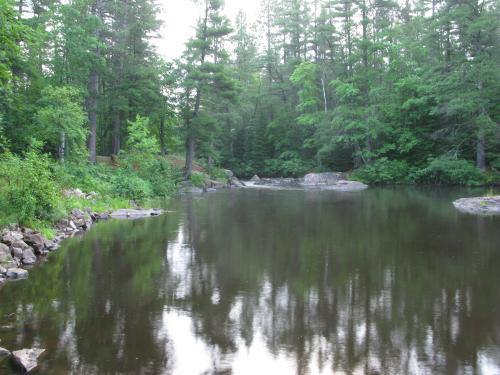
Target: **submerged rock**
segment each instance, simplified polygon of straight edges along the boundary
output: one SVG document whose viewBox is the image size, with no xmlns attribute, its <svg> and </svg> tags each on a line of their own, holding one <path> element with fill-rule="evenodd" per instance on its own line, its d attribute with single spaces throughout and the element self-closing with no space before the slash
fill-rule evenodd
<svg viewBox="0 0 500 375">
<path fill-rule="evenodd" d="M 12 360 L 14 364 L 21 368 L 21 370 L 25 372 L 29 372 L 35 369 L 38 365 L 38 360 L 39 356 L 45 352 L 45 349 L 21 349 L 23 350 L 13 351 L 12 354 Z"/>
<path fill-rule="evenodd" d="M 452 202 L 456 209 L 462 212 L 467 213 L 481 215 L 500 215 L 500 196 L 494 196 L 490 197 L 484 197 L 462 198 Z"/>
<path fill-rule="evenodd" d="M 163 213 L 164 211 L 160 209 L 121 209 L 113 212 L 110 215 L 111 218 L 141 218 L 146 217 L 157 216 Z"/>
</svg>

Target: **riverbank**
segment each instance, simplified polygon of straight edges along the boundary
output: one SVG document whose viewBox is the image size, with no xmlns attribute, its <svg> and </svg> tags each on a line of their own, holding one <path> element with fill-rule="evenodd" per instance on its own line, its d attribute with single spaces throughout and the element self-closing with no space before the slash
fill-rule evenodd
<svg viewBox="0 0 500 375">
<path fill-rule="evenodd" d="M 12 224 L 3 229 L 0 233 L 0 285 L 9 280 L 14 280 L 27 278 L 31 267 L 42 260 L 51 252 L 57 250 L 61 242 L 66 239 L 88 231 L 94 223 L 102 220 L 115 219 L 131 219 L 135 218 L 157 216 L 164 212 L 160 209 L 123 209 L 107 212 L 95 212 L 90 209 L 81 210 L 74 208 L 66 218 L 61 220 L 56 223 L 53 229 L 55 233 L 54 238 L 50 239 L 46 237 L 39 231 L 16 224 Z"/>
</svg>

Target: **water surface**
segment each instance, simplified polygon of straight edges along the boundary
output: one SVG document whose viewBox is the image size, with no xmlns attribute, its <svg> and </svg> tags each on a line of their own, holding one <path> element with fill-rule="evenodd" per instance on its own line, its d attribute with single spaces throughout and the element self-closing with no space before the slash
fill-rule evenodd
<svg viewBox="0 0 500 375">
<path fill-rule="evenodd" d="M 83 237 L 69 240 L 42 265 L 32 270 L 28 280 L 11 283 L 0 289 L 0 345 L 13 350 L 28 347 L 44 347 L 48 352 L 40 361 L 40 373 L 47 374 L 373 374 L 500 374 L 500 218 L 477 217 L 456 212 L 450 201 L 473 192 L 445 189 L 373 188 L 363 192 L 349 193 L 310 191 L 238 190 L 183 198 L 172 202 L 170 213 L 158 218 L 100 223 Z M 0 374 L 13 373 L 5 361 L 0 364 Z"/>
</svg>

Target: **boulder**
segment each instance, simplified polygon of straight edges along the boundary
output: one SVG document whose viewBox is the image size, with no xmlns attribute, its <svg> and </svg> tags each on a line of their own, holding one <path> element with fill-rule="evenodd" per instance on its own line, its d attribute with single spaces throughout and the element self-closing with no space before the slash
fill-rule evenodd
<svg viewBox="0 0 500 375">
<path fill-rule="evenodd" d="M 23 269 L 17 268 L 9 268 L 7 271 L 6 275 L 8 278 L 17 279 L 23 279 L 28 277 L 28 271 Z"/>
<path fill-rule="evenodd" d="M 20 260 L 22 258 L 23 254 L 23 248 L 16 247 L 12 247 L 11 251 L 13 259 Z"/>
<path fill-rule="evenodd" d="M 328 185 L 332 185 L 338 182 L 343 179 L 343 174 L 338 172 L 327 172 L 323 173 L 310 173 L 304 176 L 303 183 L 304 185 L 309 186 Z"/>
<path fill-rule="evenodd" d="M 250 181 L 255 182 L 259 182 L 261 180 L 259 176 L 258 175 L 254 175 L 250 180 Z"/>
<path fill-rule="evenodd" d="M 214 180 L 208 180 L 206 185 L 208 189 L 221 189 L 225 187 L 225 183 L 223 182 L 218 181 Z"/>
<path fill-rule="evenodd" d="M 27 245 L 23 240 L 19 240 L 12 243 L 11 248 L 11 250 L 16 248 L 19 249 L 23 250 L 29 247 L 28 243 Z"/>
<path fill-rule="evenodd" d="M 234 176 L 230 178 L 230 185 L 237 187 L 243 187 L 246 185 L 240 181 L 237 177 Z"/>
<path fill-rule="evenodd" d="M 500 215 L 500 196 L 493 196 L 489 197 L 484 197 L 462 198 L 452 202 L 456 209 L 462 212 L 472 214 L 489 216 L 492 215 Z"/>
<path fill-rule="evenodd" d="M 11 353 L 10 351 L 4 348 L 0 347 L 0 360 L 1 358 L 10 357 Z"/>
<path fill-rule="evenodd" d="M 324 188 L 328 190 L 339 191 L 347 192 L 352 191 L 360 191 L 364 190 L 368 188 L 368 185 L 362 183 L 357 181 L 340 180 L 336 183 L 332 185 L 328 185 L 328 186 Z"/>
<path fill-rule="evenodd" d="M 22 257 L 21 259 L 23 264 L 28 265 L 32 265 L 36 263 L 37 259 L 33 250 L 34 249 L 28 248 L 23 251 Z"/>
<path fill-rule="evenodd" d="M 7 269 L 0 265 L 0 275 L 5 275 L 7 271 Z"/>
<path fill-rule="evenodd" d="M 39 253 L 45 248 L 46 244 L 46 239 L 40 234 L 35 232 L 33 233 L 26 233 L 24 236 L 24 242 L 31 246 L 35 251 L 35 252 Z"/>
<path fill-rule="evenodd" d="M 204 192 L 202 188 L 197 187 L 191 184 L 189 181 L 186 181 L 182 183 L 180 188 L 179 191 L 180 194 L 200 194 Z"/>
<path fill-rule="evenodd" d="M 23 234 L 17 231 L 8 231 L 2 235 L 2 242 L 9 246 L 18 241 L 23 239 Z"/>
<path fill-rule="evenodd" d="M 0 264 L 5 263 L 12 261 L 11 251 L 10 250 L 8 246 L 2 243 L 0 243 Z"/>
<path fill-rule="evenodd" d="M 35 369 L 38 365 L 38 360 L 39 356 L 45 352 L 45 349 L 21 349 L 23 350 L 13 351 L 12 354 L 12 360 L 15 365 L 19 367 L 22 371 L 26 372 L 30 372 Z"/>
</svg>

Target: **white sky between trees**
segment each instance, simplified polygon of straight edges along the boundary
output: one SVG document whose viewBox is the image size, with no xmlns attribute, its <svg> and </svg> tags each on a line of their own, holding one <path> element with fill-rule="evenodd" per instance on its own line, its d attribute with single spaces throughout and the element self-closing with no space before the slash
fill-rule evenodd
<svg viewBox="0 0 500 375">
<path fill-rule="evenodd" d="M 185 44 L 190 38 L 194 36 L 194 30 L 197 20 L 201 13 L 202 7 L 198 5 L 192 0 L 158 0 L 158 3 L 162 9 L 159 17 L 164 23 L 160 31 L 160 37 L 155 42 L 161 55 L 170 60 L 180 57 L 185 48 Z M 229 18 L 233 26 L 237 14 L 240 9 L 247 15 L 247 19 L 249 23 L 256 21 L 260 7 L 260 0 L 225 0 L 225 5 L 223 13 Z"/>
</svg>

